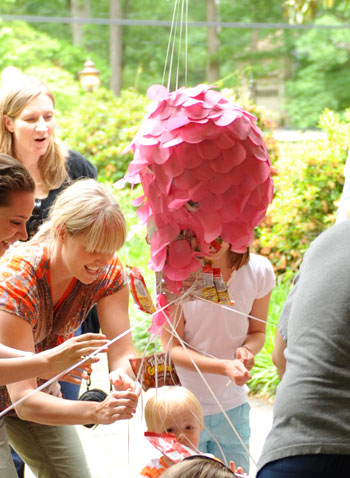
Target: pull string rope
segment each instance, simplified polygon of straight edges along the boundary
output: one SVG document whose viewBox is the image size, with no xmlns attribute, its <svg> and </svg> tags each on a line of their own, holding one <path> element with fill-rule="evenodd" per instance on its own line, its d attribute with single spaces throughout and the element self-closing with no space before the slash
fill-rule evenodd
<svg viewBox="0 0 350 478">
<path fill-rule="evenodd" d="M 266 320 L 259 318 L 249 314 L 247 314 L 238 310 L 234 309 L 234 306 L 229 306 L 215 302 L 209 300 L 197 295 L 193 295 L 193 298 L 200 300 L 204 302 L 214 304 L 232 312 L 235 313 L 239 314 L 257 321 L 265 323 L 265 324 L 276 328 L 279 327 L 275 324 Z"/>
</svg>

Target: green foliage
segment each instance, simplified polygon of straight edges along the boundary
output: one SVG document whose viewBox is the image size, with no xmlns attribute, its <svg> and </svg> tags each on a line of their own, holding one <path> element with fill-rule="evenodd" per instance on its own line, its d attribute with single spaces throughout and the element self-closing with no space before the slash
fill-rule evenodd
<svg viewBox="0 0 350 478">
<path fill-rule="evenodd" d="M 335 111 L 343 112 L 350 104 L 350 94 L 348 86 L 348 81 L 350 62 L 348 46 L 350 42 L 350 29 L 343 29 L 312 29 L 300 35 L 295 42 L 295 49 L 297 57 L 297 67 L 294 75 L 286 84 L 286 90 L 288 97 L 286 108 L 290 117 L 292 125 L 303 128 L 316 126 L 322 112 L 326 107 Z M 314 21 L 318 25 L 338 25 L 339 21 L 335 16 L 327 15 Z"/>
<path fill-rule="evenodd" d="M 250 113 L 256 117 L 256 125 L 260 128 L 263 133 L 265 143 L 268 150 L 270 159 L 273 165 L 277 162 L 280 154 L 279 149 L 278 143 L 274 137 L 274 131 L 277 125 L 272 121 L 270 119 L 267 112 L 262 108 L 260 108 L 255 104 L 247 98 L 239 98 L 236 93 L 234 89 L 229 89 L 225 88 L 227 89 L 222 89 L 222 93 L 225 97 L 238 104 L 244 108 Z M 275 171 L 273 168 L 273 175 Z"/>
<path fill-rule="evenodd" d="M 350 5 L 349 0 L 284 0 L 283 5 L 285 9 L 285 13 L 291 23 L 306 23 L 313 20 L 317 15 L 324 10 L 331 10 L 336 11 L 340 13 L 345 13 L 348 9 Z"/>
<path fill-rule="evenodd" d="M 148 262 L 150 258 L 150 248 L 146 241 L 146 227 L 139 224 L 136 213 L 136 209 L 132 204 L 133 200 L 142 195 L 142 187 L 139 185 L 132 190 L 128 188 L 121 190 L 114 189 L 114 194 L 118 201 L 126 219 L 128 232 L 127 238 L 123 248 L 118 252 L 123 264 L 139 268 L 145 280 L 148 289 L 153 299 L 155 298 L 154 272 L 148 268 Z M 151 322 L 151 317 L 147 314 L 139 310 L 136 304 L 131 301 L 129 309 L 131 325 L 133 329 L 132 334 L 135 347 L 140 355 L 146 348 L 149 353 L 153 352 L 155 348 L 159 349 L 160 344 L 153 341 L 150 343 L 150 335 L 147 329 Z"/>
<path fill-rule="evenodd" d="M 138 130 L 145 115 L 148 99 L 132 90 L 124 90 L 119 98 L 115 97 L 112 92 L 103 88 L 91 93 L 82 93 L 75 109 L 64 113 L 65 120 L 61 122 L 60 126 L 62 139 L 73 149 L 77 150 L 96 165 L 100 175 L 111 181 L 115 181 L 123 176 L 132 157 L 131 153 L 122 154 L 123 149 L 128 145 Z"/>
<path fill-rule="evenodd" d="M 5 22 L 0 19 L 0 71 L 7 66 L 14 66 L 24 71 L 33 67 L 40 67 L 43 73 L 48 68 L 56 67 L 77 78 L 79 71 L 83 68 L 83 64 L 90 54 L 97 68 L 101 70 L 101 77 L 109 79 L 109 71 L 108 62 L 104 61 L 90 53 L 84 48 L 71 45 L 70 38 L 66 40 L 59 40 L 34 28 L 33 26 L 21 21 Z"/>
<path fill-rule="evenodd" d="M 258 229 L 256 239 L 253 245 L 256 251 L 265 255 L 271 260 L 277 273 L 282 273 L 288 270 L 296 271 L 302 259 L 304 253 L 312 240 L 324 230 L 334 223 L 336 212 L 344 181 L 343 171 L 350 140 L 350 111 L 347 111 L 345 119 L 331 111 L 326 111 L 320 121 L 320 125 L 325 134 L 324 138 L 284 145 L 281 157 L 276 163 L 278 174 L 274 179 L 275 193 L 274 199 L 268 210 L 267 217 Z"/>
<path fill-rule="evenodd" d="M 251 393 L 257 396 L 261 396 L 265 398 L 270 398 L 274 396 L 278 384 L 280 380 L 278 375 L 277 370 L 272 361 L 272 353 L 274 346 L 276 330 L 278 319 L 281 313 L 286 299 L 291 287 L 291 273 L 286 273 L 278 278 L 276 287 L 272 291 L 269 308 L 268 323 L 266 330 L 266 338 L 264 347 L 255 358 L 255 364 L 251 372 L 252 378 L 248 383 L 249 388 Z"/>
</svg>

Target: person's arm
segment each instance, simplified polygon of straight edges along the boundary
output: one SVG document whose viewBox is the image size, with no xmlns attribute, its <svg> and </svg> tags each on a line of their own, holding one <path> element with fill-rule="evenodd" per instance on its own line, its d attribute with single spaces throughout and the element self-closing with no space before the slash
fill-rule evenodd
<svg viewBox="0 0 350 478">
<path fill-rule="evenodd" d="M 21 419 L 49 425 L 87 424 L 91 423 L 108 424 L 120 419 L 131 418 L 136 409 L 137 401 L 134 394 L 128 391 L 112 392 L 103 402 L 73 401 L 55 397 L 40 391 L 32 394 L 14 408 Z M 31 326 L 21 318 L 0 310 L 0 342 L 10 347 L 14 347 L 29 352 L 34 352 L 34 344 Z M 37 387 L 37 379 L 33 378 L 7 385 L 12 403 L 15 403 Z"/>
<path fill-rule="evenodd" d="M 238 385 L 244 385 L 251 377 L 249 372 L 241 360 L 236 359 L 232 360 L 220 359 L 206 356 L 193 350 L 188 347 L 184 349 L 181 343 L 172 331 L 171 326 L 167 323 L 163 326 L 161 339 L 163 350 L 169 350 L 174 363 L 196 371 L 193 361 L 202 372 L 218 374 L 228 377 Z M 182 340 L 184 336 L 184 317 L 182 311 L 179 318 L 179 309 L 173 305 L 171 312 L 171 321 L 177 333 Z"/>
<path fill-rule="evenodd" d="M 135 350 L 132 340 L 128 310 L 129 302 L 129 289 L 127 285 L 123 285 L 118 291 L 99 300 L 97 304 L 97 308 L 99 320 L 102 332 L 106 335 L 109 340 L 113 339 L 118 336 L 125 334 L 108 348 L 108 361 L 110 373 L 110 380 L 116 389 L 125 390 L 135 390 L 138 395 L 140 392 L 139 386 L 134 381 L 134 375 L 128 358 L 135 358 Z M 128 333 L 124 334 L 127 330 Z"/>
<path fill-rule="evenodd" d="M 60 372 L 65 370 L 81 360 L 83 356 L 89 355 L 107 342 L 104 335 L 100 334 L 85 334 L 84 336 L 74 337 L 54 348 L 35 354 L 12 348 L 0 344 L 0 385 L 4 385 L 35 376 L 43 378 L 53 377 Z M 95 357 L 84 363 L 81 367 L 89 369 L 91 364 L 97 362 L 99 359 Z M 76 383 L 82 381 L 77 378 L 64 376 L 62 379 Z M 72 376 L 73 374 L 75 369 L 72 369 Z"/>
<path fill-rule="evenodd" d="M 254 364 L 254 356 L 264 347 L 266 332 L 266 323 L 268 315 L 268 311 L 271 292 L 264 296 L 254 301 L 252 309 L 249 315 L 258 319 L 261 319 L 262 321 L 249 318 L 249 325 L 247 337 L 241 347 L 238 347 L 236 351 L 236 358 L 242 360 L 247 369 L 250 371 Z"/>
<path fill-rule="evenodd" d="M 285 350 L 287 345 L 282 336 L 279 330 L 277 330 L 276 333 L 275 342 L 273 351 L 272 356 L 272 360 L 277 369 L 279 377 L 282 378 L 284 374 L 286 367 L 286 359 L 284 353 Z"/>
</svg>

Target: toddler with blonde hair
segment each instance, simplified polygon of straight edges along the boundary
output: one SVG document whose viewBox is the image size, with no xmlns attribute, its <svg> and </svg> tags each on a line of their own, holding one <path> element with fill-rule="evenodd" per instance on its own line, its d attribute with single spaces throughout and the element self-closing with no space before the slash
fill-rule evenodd
<svg viewBox="0 0 350 478">
<path fill-rule="evenodd" d="M 192 392 L 181 386 L 164 386 L 155 390 L 145 405 L 145 419 L 148 432 L 160 433 L 173 433 L 176 437 L 177 441 L 197 452 L 200 434 L 203 428 L 203 415 L 200 403 Z M 139 478 L 143 477 L 156 478 L 162 474 L 165 470 L 175 463 L 164 455 L 159 458 L 153 459 L 142 469 Z"/>
</svg>

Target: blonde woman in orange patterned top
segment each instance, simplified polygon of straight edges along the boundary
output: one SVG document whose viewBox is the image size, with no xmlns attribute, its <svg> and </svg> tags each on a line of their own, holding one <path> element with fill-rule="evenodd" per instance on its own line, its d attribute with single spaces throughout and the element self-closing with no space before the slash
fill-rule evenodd
<svg viewBox="0 0 350 478">
<path fill-rule="evenodd" d="M 40 352 L 53 347 L 69 338 L 84 319 L 93 305 L 97 304 L 102 331 L 110 339 L 126 333 L 108 349 L 110 380 L 115 390 L 102 402 L 70 401 L 41 392 L 34 393 L 15 408 L 17 416 L 6 415 L 5 420 L 9 441 L 35 474 L 43 478 L 66 476 L 72 478 L 91 477 L 76 430 L 70 425 L 95 423 L 106 424 L 132 417 L 136 409 L 140 388 L 134 382 L 129 360 L 134 354 L 128 315 L 128 289 L 123 267 L 115 253 L 123 244 L 127 235 L 124 217 L 115 199 L 100 185 L 94 180 L 81 180 L 72 184 L 58 196 L 50 212 L 49 217 L 32 240 L 9 251 L 0 262 L 0 343 L 30 352 Z M 16 402 L 37 387 L 37 379 L 30 379 L 8 385 L 9 397 L 3 388 L 0 393 L 1 410 L 11 402 Z M 5 451 L 0 447 L 1 466 L 5 467 L 10 458 L 3 459 Z M 5 469 L 0 468 L 3 476 L 11 476 Z"/>
<path fill-rule="evenodd" d="M 32 212 L 34 201 L 34 192 L 35 188 L 34 181 L 30 174 L 20 162 L 5 154 L 0 154 L 0 257 L 4 254 L 11 244 L 18 241 L 27 239 L 26 222 Z M 4 358 L 13 360 L 0 360 L 0 384 L 6 384 L 21 380 L 39 374 L 40 376 L 53 375 L 77 363 L 82 355 L 88 355 L 106 342 L 103 335 L 97 334 L 89 334 L 79 338 L 73 338 L 64 344 L 39 354 L 25 353 L 24 351 L 8 348 L 0 343 L 0 359 Z M 79 382 L 79 377 L 65 377 L 70 381 Z"/>
</svg>

